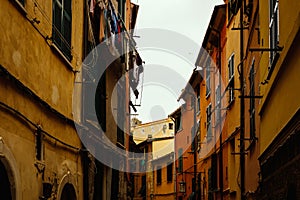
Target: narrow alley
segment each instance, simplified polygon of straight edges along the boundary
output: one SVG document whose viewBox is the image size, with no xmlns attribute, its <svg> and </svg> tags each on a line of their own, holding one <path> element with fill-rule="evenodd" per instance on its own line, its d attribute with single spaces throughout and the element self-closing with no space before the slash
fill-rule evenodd
<svg viewBox="0 0 300 200">
<path fill-rule="evenodd" d="M 85 0 L 0 0 L 0 120 L 0 200 L 38 199 L 43 200 L 252 200 L 300 200 L 300 94 L 298 90 L 300 86 L 300 0 L 271 0 L 265 1 L 251 0 Z"/>
</svg>

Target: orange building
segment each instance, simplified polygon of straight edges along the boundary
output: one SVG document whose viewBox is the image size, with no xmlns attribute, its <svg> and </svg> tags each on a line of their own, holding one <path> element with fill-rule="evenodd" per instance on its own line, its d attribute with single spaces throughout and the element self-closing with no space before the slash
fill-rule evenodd
<svg viewBox="0 0 300 200">
<path fill-rule="evenodd" d="M 159 200 L 174 200 L 175 196 L 175 187 L 174 174 L 175 170 L 174 159 L 174 152 L 172 152 L 168 154 L 159 158 L 152 160 L 152 166 L 154 170 L 153 183 L 153 192 L 152 196 L 150 193 L 150 197 L 152 197 L 152 199 Z"/>
<path fill-rule="evenodd" d="M 231 1 L 226 0 L 224 5 L 216 6 L 214 10 L 196 62 L 196 67 L 187 86 L 180 97 L 187 103 L 170 115 L 175 119 L 175 126 L 179 128 L 175 131 L 176 175 L 176 193 L 177 199 L 280 199 L 299 199 L 299 168 L 296 164 L 299 160 L 299 149 L 297 145 L 299 138 L 299 93 L 295 92 L 299 82 L 297 65 L 299 61 L 298 53 L 300 48 L 295 44 L 299 39 L 299 2 L 268 1 L 244 0 Z M 192 136 L 198 136 L 189 143 L 183 142 Z M 286 15 L 290 10 L 294 14 Z M 197 159 L 195 163 L 195 154 Z"/>
<path fill-rule="evenodd" d="M 223 152 L 223 144 L 226 129 L 224 129 L 224 120 L 226 108 L 224 110 L 224 95 L 221 91 L 224 91 L 226 86 L 223 81 L 222 69 L 224 57 L 223 51 L 226 38 L 225 23 L 226 9 L 226 5 L 220 5 L 215 7 L 210 21 L 195 65 L 197 66 L 198 72 L 204 79 L 198 83 L 199 87 L 195 84 L 194 88 L 199 90 L 200 108 L 197 118 L 200 125 L 198 130 L 197 145 L 198 143 L 197 159 L 197 197 L 200 199 L 219 199 L 223 198 L 223 193 L 224 183 L 223 179 L 224 169 L 223 167 L 226 159 Z"/>
<path fill-rule="evenodd" d="M 186 87 L 179 99 L 183 99 L 185 102 L 182 107 L 170 115 L 175 119 L 175 140 L 176 176 L 176 199 L 187 199 L 194 195 L 195 191 L 194 167 L 195 160 L 194 153 L 194 132 L 193 128 L 195 124 L 194 104 L 195 98 L 194 92 L 192 87 Z"/>
</svg>

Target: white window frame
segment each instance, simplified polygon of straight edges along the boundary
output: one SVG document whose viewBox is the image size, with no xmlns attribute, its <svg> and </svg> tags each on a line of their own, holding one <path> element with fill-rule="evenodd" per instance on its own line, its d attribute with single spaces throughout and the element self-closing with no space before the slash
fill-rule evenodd
<svg viewBox="0 0 300 200">
<path fill-rule="evenodd" d="M 230 105 L 234 100 L 234 77 L 235 73 L 233 72 L 235 72 L 234 67 L 235 69 L 234 63 L 234 59 L 235 55 L 233 52 L 232 55 L 229 57 L 228 62 L 228 92 L 229 90 L 228 101 Z"/>
</svg>

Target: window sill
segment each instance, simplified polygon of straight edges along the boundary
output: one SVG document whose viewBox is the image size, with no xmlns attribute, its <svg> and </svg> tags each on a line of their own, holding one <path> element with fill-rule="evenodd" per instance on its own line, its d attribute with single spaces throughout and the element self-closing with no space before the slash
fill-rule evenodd
<svg viewBox="0 0 300 200">
<path fill-rule="evenodd" d="M 174 133 L 177 134 L 181 132 L 182 132 L 183 128 L 182 128 L 176 131 L 178 132 Z"/>
<path fill-rule="evenodd" d="M 235 98 L 232 99 L 232 100 L 228 102 L 228 104 L 227 108 L 230 109 L 234 103 L 235 102 Z"/>
<path fill-rule="evenodd" d="M 27 15 L 27 11 L 24 6 L 25 5 L 21 4 L 18 0 L 10 0 L 14 5 L 18 10 L 19 8 L 19 10 L 25 17 Z"/>
<path fill-rule="evenodd" d="M 123 143 L 119 141 L 116 143 L 117 147 L 118 147 L 124 150 L 126 150 L 126 146 L 125 148 L 124 144 L 121 144 Z"/>
<path fill-rule="evenodd" d="M 232 13 L 231 14 L 231 15 L 228 19 L 227 17 L 228 21 L 226 27 L 227 28 L 229 28 L 233 21 L 233 19 L 235 15 Z"/>
<path fill-rule="evenodd" d="M 207 95 L 206 93 L 206 99 L 208 99 L 210 97 L 211 91 L 209 91 Z"/>
<path fill-rule="evenodd" d="M 210 136 L 206 137 L 207 144 L 208 143 L 212 141 L 212 137 L 214 136 Z"/>
<path fill-rule="evenodd" d="M 279 59 L 280 54 L 277 52 L 275 55 L 275 56 L 272 60 L 268 69 L 268 74 L 266 80 L 270 80 L 272 74 Z"/>
<path fill-rule="evenodd" d="M 51 50 L 52 50 L 64 61 L 66 65 L 65 66 L 70 70 L 74 72 L 76 72 L 73 67 L 72 64 L 62 52 L 53 42 L 50 44 Z M 72 61 L 72 58 L 71 59 Z"/>
</svg>

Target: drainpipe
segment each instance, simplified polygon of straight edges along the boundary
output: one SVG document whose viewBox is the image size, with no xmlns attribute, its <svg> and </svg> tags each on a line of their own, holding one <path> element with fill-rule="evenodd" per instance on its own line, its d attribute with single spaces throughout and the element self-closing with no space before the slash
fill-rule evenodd
<svg viewBox="0 0 300 200">
<path fill-rule="evenodd" d="M 241 200 L 245 200 L 245 150 L 245 146 L 244 142 L 245 136 L 245 111 L 244 90 L 244 67 L 243 63 L 244 59 L 244 46 L 243 41 L 244 43 L 243 26 L 243 1 L 241 0 L 240 15 L 240 91 L 241 95 L 240 100 L 240 163 L 241 173 L 240 184 Z"/>
</svg>

